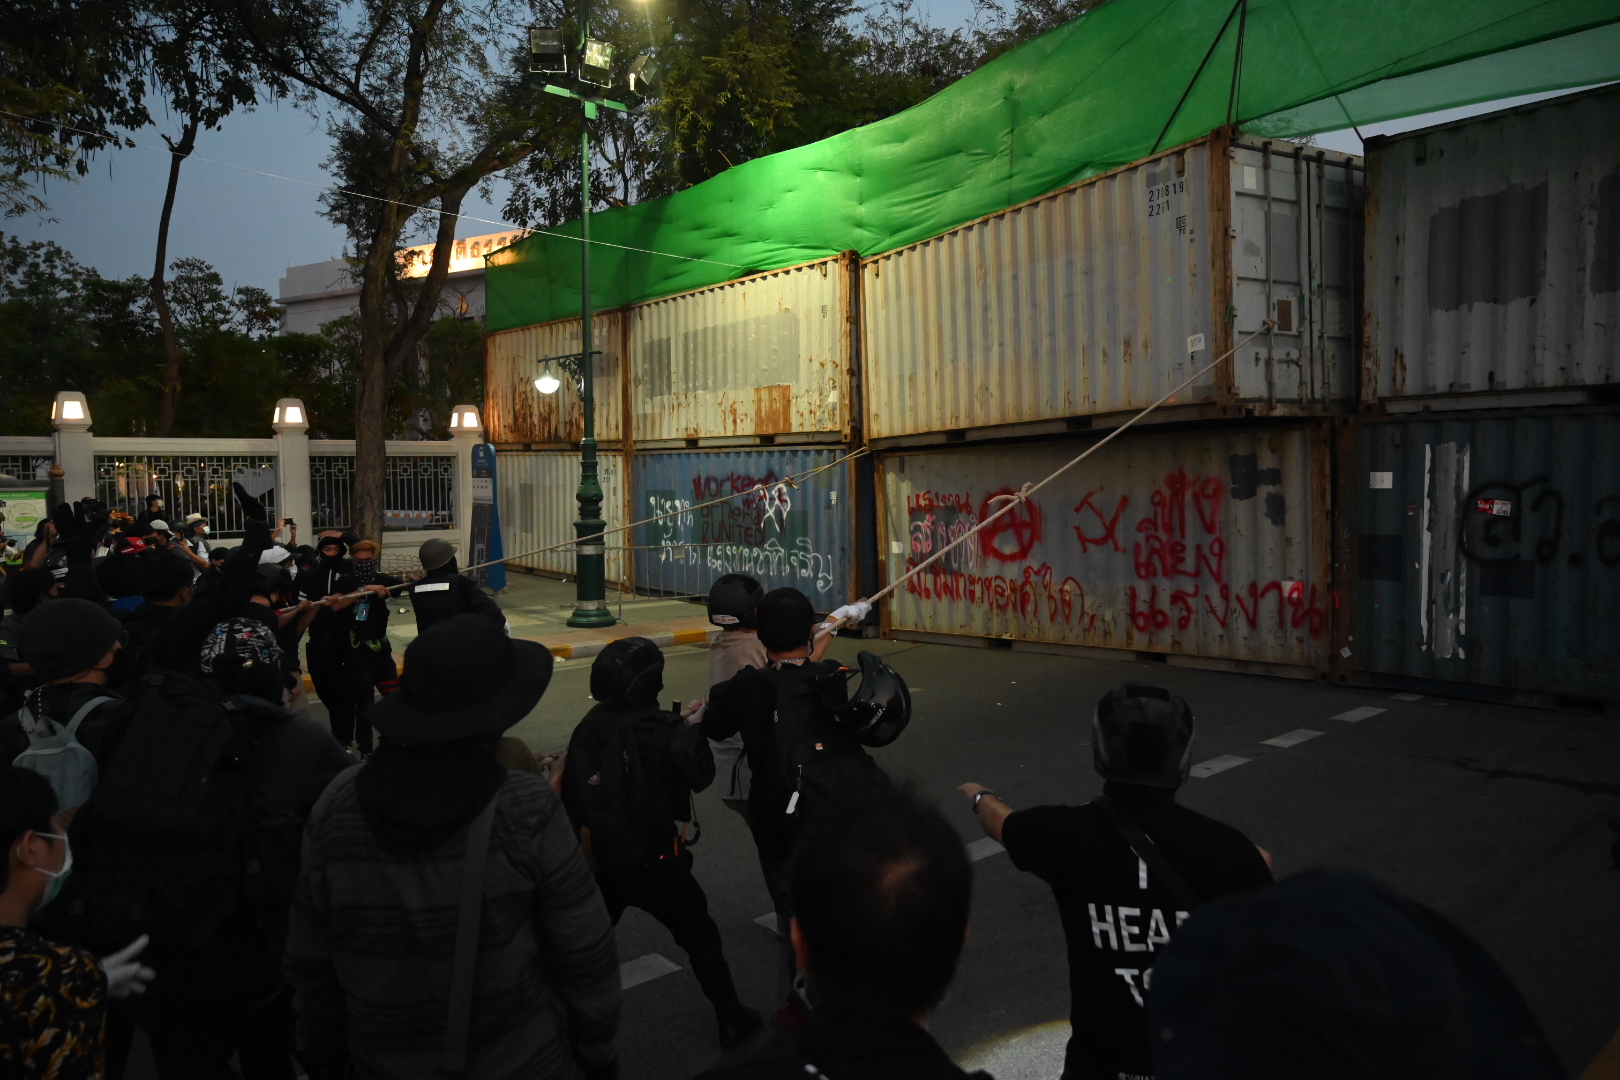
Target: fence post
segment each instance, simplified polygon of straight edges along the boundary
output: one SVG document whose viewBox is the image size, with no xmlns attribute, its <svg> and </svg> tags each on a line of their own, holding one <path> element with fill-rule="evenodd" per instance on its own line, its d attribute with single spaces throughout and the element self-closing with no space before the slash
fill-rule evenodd
<svg viewBox="0 0 1620 1080">
<path fill-rule="evenodd" d="M 279 516 L 293 519 L 297 523 L 301 536 L 312 538 L 315 534 L 312 518 L 310 465 L 307 412 L 299 399 L 284 398 L 277 402 L 272 425 L 277 446 L 278 492 Z"/>
<path fill-rule="evenodd" d="M 470 565 L 472 548 L 473 494 L 473 448 L 482 442 L 483 432 L 478 409 L 471 405 L 455 405 L 451 413 L 451 440 L 457 451 L 455 490 L 456 517 L 455 526 L 462 541 L 462 565 Z"/>
<path fill-rule="evenodd" d="M 56 396 L 51 415 L 54 437 L 56 462 L 63 467 L 62 498 L 69 502 L 94 495 L 96 474 L 94 448 L 89 407 L 84 394 L 77 391 L 60 391 Z"/>
</svg>

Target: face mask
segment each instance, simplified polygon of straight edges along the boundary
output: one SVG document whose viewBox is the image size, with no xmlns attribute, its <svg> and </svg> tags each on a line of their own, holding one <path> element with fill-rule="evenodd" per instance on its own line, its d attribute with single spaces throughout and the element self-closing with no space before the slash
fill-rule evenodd
<svg viewBox="0 0 1620 1080">
<path fill-rule="evenodd" d="M 210 527 L 207 525 L 203 525 L 200 530 L 201 535 L 206 536 L 210 534 Z"/>
<path fill-rule="evenodd" d="M 55 872 L 39 867 L 32 868 L 51 878 L 39 906 L 41 910 L 59 895 L 72 868 L 73 862 L 72 852 L 66 835 L 38 833 L 39 836 L 62 841 L 66 849 L 64 860 L 61 868 Z"/>
</svg>

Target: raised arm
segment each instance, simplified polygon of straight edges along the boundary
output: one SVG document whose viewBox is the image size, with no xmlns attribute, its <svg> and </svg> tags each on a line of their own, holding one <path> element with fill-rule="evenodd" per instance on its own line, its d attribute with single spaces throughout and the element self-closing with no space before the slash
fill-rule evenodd
<svg viewBox="0 0 1620 1080">
<path fill-rule="evenodd" d="M 987 836 L 999 843 L 1002 842 L 1002 829 L 1006 820 L 1015 810 L 1003 801 L 988 788 L 980 784 L 971 782 L 960 786 L 957 790 L 963 793 L 975 806 L 975 812 L 981 827 Z"/>
</svg>

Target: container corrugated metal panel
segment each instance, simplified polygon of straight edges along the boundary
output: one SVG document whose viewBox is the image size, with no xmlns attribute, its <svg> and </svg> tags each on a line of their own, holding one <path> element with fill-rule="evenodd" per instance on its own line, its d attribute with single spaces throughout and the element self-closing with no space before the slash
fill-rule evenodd
<svg viewBox="0 0 1620 1080">
<path fill-rule="evenodd" d="M 704 595 L 717 577 L 733 572 L 751 574 L 768 589 L 790 585 L 803 591 L 822 612 L 848 602 L 852 590 L 851 545 L 854 509 L 849 498 L 849 467 L 842 463 L 790 486 L 783 480 L 838 461 L 848 451 L 835 447 L 823 449 L 652 452 L 637 454 L 634 461 L 635 489 L 634 513 L 638 520 L 679 511 L 735 493 L 749 492 L 724 502 L 637 528 L 636 586 L 678 594 Z"/>
<path fill-rule="evenodd" d="M 827 259 L 638 305 L 631 309 L 632 405 L 637 442 L 795 433 L 827 433 L 834 438 L 845 430 L 848 412 L 849 324 L 847 304 L 849 273 L 841 259 Z"/>
<path fill-rule="evenodd" d="M 493 334 L 487 338 L 485 421 L 489 440 L 497 444 L 528 444 L 575 445 L 583 438 L 583 405 L 573 380 L 552 364 L 551 369 L 563 382 L 556 394 L 543 395 L 532 385 L 541 372 L 537 359 L 580 352 L 580 320 L 576 318 Z M 593 315 L 593 350 L 601 353 L 594 369 L 597 438 L 601 441 L 621 440 L 622 392 L 621 384 L 622 316 L 617 311 Z"/>
<path fill-rule="evenodd" d="M 1620 141 L 1620 92 L 1608 89 L 1376 141 L 1368 147 L 1366 356 L 1363 399 L 1554 389 L 1620 383 Z"/>
<path fill-rule="evenodd" d="M 886 620 L 890 629 L 1102 647 L 1321 668 L 1329 639 L 1328 445 L 1325 429 L 1318 424 L 1138 435 L 1117 440 L 910 581 L 890 599 Z M 1085 443 L 1069 442 L 887 453 L 879 461 L 886 582 L 891 582 L 994 512 L 991 499 L 1049 475 L 1081 452 Z"/>
<path fill-rule="evenodd" d="M 1241 143 L 1230 150 L 1207 140 L 1070 187 L 932 239 L 867 260 L 862 267 L 867 435 L 876 438 L 1136 410 L 1157 399 L 1218 356 L 1228 301 L 1235 307 L 1235 343 L 1275 315 L 1280 329 L 1251 343 L 1238 357 L 1232 393 L 1267 408 L 1345 402 L 1356 392 L 1352 333 L 1360 172 L 1354 158 L 1303 152 L 1290 144 Z M 1215 403 L 1225 384 L 1214 371 L 1179 397 L 1178 404 Z M 1231 194 L 1220 220 L 1211 220 L 1212 187 Z M 1212 150 L 1231 175 L 1211 185 Z M 1230 220 L 1233 237 L 1211 237 Z"/>
<path fill-rule="evenodd" d="M 500 452 L 497 458 L 500 510 L 504 549 L 511 556 L 574 539 L 578 506 L 575 496 L 580 480 L 580 454 L 576 452 Z M 620 454 L 598 453 L 598 474 L 603 493 L 603 517 L 610 528 L 624 524 L 623 458 Z M 570 547 L 511 560 L 515 565 L 560 574 L 575 573 L 575 551 Z M 617 582 L 624 580 L 624 547 L 631 543 L 626 533 L 612 533 L 607 536 L 607 580 Z"/>
<path fill-rule="evenodd" d="M 1358 623 L 1356 669 L 1614 701 L 1620 696 L 1620 414 L 1588 413 L 1370 423 L 1362 428 L 1359 475 Z"/>
</svg>

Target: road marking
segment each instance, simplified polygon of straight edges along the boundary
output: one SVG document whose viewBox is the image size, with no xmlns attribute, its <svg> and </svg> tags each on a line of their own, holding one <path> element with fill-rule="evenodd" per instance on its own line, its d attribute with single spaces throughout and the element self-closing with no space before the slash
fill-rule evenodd
<svg viewBox="0 0 1620 1080">
<path fill-rule="evenodd" d="M 1263 740 L 1261 744 L 1285 748 L 1289 748 L 1324 734 L 1322 732 L 1306 729 L 1298 729 L 1270 739 Z"/>
<path fill-rule="evenodd" d="M 965 848 L 971 861 L 975 862 L 1000 853 L 1005 850 L 1002 844 L 991 838 L 987 837 L 968 843 Z"/>
<path fill-rule="evenodd" d="M 1331 717 L 1333 719 L 1346 722 L 1355 723 L 1387 711 L 1382 707 L 1362 706 Z"/>
<path fill-rule="evenodd" d="M 1252 759 L 1231 755 L 1223 755 L 1193 766 L 1190 771 L 1192 777 L 1206 778 L 1248 762 Z"/>
<path fill-rule="evenodd" d="M 680 970 L 680 966 L 654 952 L 621 965 L 621 989 L 628 989 Z"/>
<path fill-rule="evenodd" d="M 778 927 L 777 914 L 773 911 L 758 917 L 753 921 L 775 934 L 780 934 Z"/>
<path fill-rule="evenodd" d="M 1391 695 L 1392 700 L 1406 701 L 1408 702 L 1423 700 L 1423 695 L 1412 693 L 1398 693 Z"/>
</svg>

